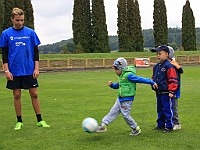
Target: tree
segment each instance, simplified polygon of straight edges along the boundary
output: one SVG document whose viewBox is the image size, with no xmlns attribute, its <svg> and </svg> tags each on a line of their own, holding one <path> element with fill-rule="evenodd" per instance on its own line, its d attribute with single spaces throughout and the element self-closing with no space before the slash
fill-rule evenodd
<svg viewBox="0 0 200 150">
<path fill-rule="evenodd" d="M 178 27 L 174 28 L 168 28 L 168 44 L 171 43 L 175 43 L 179 46 L 181 46 L 181 42 L 182 38 L 181 40 L 182 35 L 182 31 L 181 28 L 176 28 Z"/>
<path fill-rule="evenodd" d="M 67 54 L 68 52 L 68 50 L 67 45 L 63 45 L 62 48 L 62 52 L 60 53 L 64 54 Z"/>
<path fill-rule="evenodd" d="M 135 4 L 133 0 L 127 0 L 127 13 L 126 11 L 127 19 L 127 32 L 128 36 L 127 40 L 128 40 L 127 42 L 129 47 L 127 47 L 130 52 L 136 51 L 135 40 L 136 40 L 135 36 L 137 35 L 135 35 L 136 27 L 135 29 L 136 25 L 136 21 L 135 23 L 136 17 L 135 11 L 136 7 Z"/>
<path fill-rule="evenodd" d="M 74 48 L 75 50 L 74 45 L 74 43 L 72 42 L 70 42 L 65 45 L 67 45 L 68 53 L 74 53 Z"/>
<path fill-rule="evenodd" d="M 168 42 L 168 34 L 167 19 L 166 10 L 165 1 L 163 0 L 154 0 L 154 7 L 153 18 L 153 22 L 154 36 L 155 44 L 154 44 L 156 47 L 162 44 L 166 44 L 167 46 Z"/>
<path fill-rule="evenodd" d="M 82 43 L 84 50 L 84 52 L 89 53 L 92 51 L 92 40 L 91 36 L 92 38 L 91 31 L 91 19 L 90 4 L 90 0 L 83 0 L 82 3 L 84 19 L 84 24 L 83 22 L 84 28 L 84 43 Z"/>
<path fill-rule="evenodd" d="M 34 21 L 33 8 L 31 2 L 31 0 L 24 0 L 24 6 L 25 20 L 25 24 L 26 26 L 31 28 L 34 29 Z"/>
<path fill-rule="evenodd" d="M 141 19 L 140 13 L 138 0 L 135 0 L 135 14 L 134 12 L 135 16 L 135 20 L 134 18 L 135 24 L 135 33 L 134 31 L 135 35 L 135 45 L 136 51 L 144 51 L 143 45 L 144 41 L 143 35 L 142 34 Z"/>
<path fill-rule="evenodd" d="M 3 7 L 3 0 L 0 0 L 0 21 L 1 19 L 0 24 L 0 36 L 3 30 L 3 18 L 4 20 L 3 15 L 4 15 L 3 12 L 4 14 Z"/>
<path fill-rule="evenodd" d="M 84 52 L 90 53 L 92 48 L 91 43 L 91 24 L 90 7 L 90 0 L 74 0 L 73 18 L 72 26 L 73 32 L 73 39 L 75 47 L 76 48 L 78 44 L 81 44 L 84 50 Z"/>
<path fill-rule="evenodd" d="M 10 27 L 11 25 L 12 27 L 11 14 L 11 13 L 14 7 L 15 7 L 15 3 L 14 0 L 3 0 L 3 8 L 4 14 L 3 12 L 4 17 L 2 18 L 4 18 L 3 23 L 3 30 L 4 30 Z"/>
<path fill-rule="evenodd" d="M 24 10 L 24 0 L 14 0 L 15 6 L 16 7 L 21 9 Z"/>
<path fill-rule="evenodd" d="M 79 42 L 77 46 L 76 44 L 75 51 L 76 54 L 83 53 L 84 53 L 84 50 L 81 44 Z"/>
<path fill-rule="evenodd" d="M 92 0 L 92 40 L 93 52 L 98 53 L 105 53 L 110 52 L 109 41 L 107 28 L 106 19 L 104 3 L 104 0 Z"/>
<path fill-rule="evenodd" d="M 196 33 L 195 24 L 195 20 L 192 9 L 191 9 L 189 0 L 187 0 L 185 5 L 183 6 L 182 21 L 182 45 L 185 51 L 190 51 L 198 49 L 196 47 Z"/>
<path fill-rule="evenodd" d="M 117 20 L 118 32 L 117 30 L 119 45 L 119 51 L 122 52 L 126 52 L 130 51 L 130 45 L 129 47 L 130 43 L 129 41 L 128 32 L 127 13 L 126 4 L 126 0 L 118 0 L 118 6 L 117 4 L 118 10 L 118 16 Z"/>
<path fill-rule="evenodd" d="M 83 2 L 79 0 L 74 0 L 73 16 L 72 26 L 73 32 L 73 38 L 74 44 L 75 46 L 79 44 L 77 43 L 80 43 L 81 39 L 81 33 L 83 29 L 82 30 L 82 26 L 81 24 L 83 19 L 81 18 L 83 18 L 82 15 L 82 6 L 80 2 Z"/>
<path fill-rule="evenodd" d="M 142 31 L 144 38 L 144 47 L 153 47 L 154 45 L 153 29 L 143 29 Z"/>
</svg>

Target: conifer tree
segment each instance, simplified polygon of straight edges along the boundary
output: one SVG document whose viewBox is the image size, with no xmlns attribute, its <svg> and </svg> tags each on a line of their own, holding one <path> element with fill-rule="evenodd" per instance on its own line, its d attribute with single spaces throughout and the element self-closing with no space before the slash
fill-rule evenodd
<svg viewBox="0 0 200 150">
<path fill-rule="evenodd" d="M 98 53 L 105 53 L 110 52 L 109 41 L 107 28 L 106 19 L 104 3 L 104 0 L 92 0 L 92 40 L 93 52 Z"/>
<path fill-rule="evenodd" d="M 25 15 L 24 14 L 25 19 L 25 23 L 24 23 L 26 26 L 31 28 L 34 29 L 34 22 L 33 7 L 31 1 L 32 0 L 24 0 L 24 8 L 23 8 Z"/>
<path fill-rule="evenodd" d="M 15 7 L 15 3 L 14 0 L 3 0 L 3 8 L 4 14 L 3 12 L 4 17 L 2 18 L 4 18 L 3 23 L 3 30 L 4 30 L 10 27 L 11 25 L 12 27 L 11 14 L 11 13 L 14 7 Z"/>
<path fill-rule="evenodd" d="M 192 9 L 191 9 L 189 0 L 187 0 L 185 5 L 183 6 L 182 21 L 182 45 L 185 51 L 190 51 L 198 49 L 196 47 L 196 33 L 195 24 L 195 20 Z"/>
<path fill-rule="evenodd" d="M 153 24 L 154 34 L 153 32 L 154 36 L 155 44 L 156 47 L 162 44 L 166 44 L 167 46 L 168 42 L 168 34 L 167 19 L 166 10 L 165 1 L 163 0 L 154 0 L 154 5 L 153 20 Z"/>
<path fill-rule="evenodd" d="M 68 52 L 68 50 L 67 45 L 63 45 L 62 48 L 61 53 L 63 54 L 67 54 Z"/>
<path fill-rule="evenodd" d="M 84 26 L 84 33 L 83 31 L 84 40 L 82 44 L 83 46 L 84 52 L 89 53 L 92 51 L 92 45 L 91 30 L 91 19 L 90 4 L 90 0 L 83 0 L 82 3 L 84 19 L 83 28 Z"/>
<path fill-rule="evenodd" d="M 91 24 L 90 7 L 90 0 L 74 0 L 73 18 L 72 26 L 73 30 L 73 36 L 74 46 L 75 48 L 80 47 L 82 47 L 85 53 L 90 53 L 92 48 L 91 43 Z"/>
<path fill-rule="evenodd" d="M 133 0 L 127 0 L 127 27 L 128 35 L 128 39 L 127 43 L 129 43 L 129 48 L 128 48 L 130 52 L 136 51 L 135 42 L 136 38 L 135 40 L 136 22 L 136 21 L 135 17 L 136 19 L 135 10 L 135 4 Z"/>
<path fill-rule="evenodd" d="M 74 0 L 73 16 L 73 21 L 72 25 L 73 31 L 73 37 L 74 45 L 76 48 L 79 43 L 79 46 L 81 42 L 82 44 L 82 40 L 83 38 L 82 33 L 84 28 L 83 27 L 83 22 L 82 7 L 82 0 Z"/>
<path fill-rule="evenodd" d="M 4 14 L 3 9 L 3 0 L 0 0 L 0 36 L 3 30 L 3 12 Z"/>
<path fill-rule="evenodd" d="M 129 44 L 130 46 L 129 40 L 128 31 L 127 14 L 126 4 L 126 0 L 118 0 L 118 6 L 117 4 L 118 10 L 118 16 L 117 23 L 118 29 L 117 34 L 118 32 L 119 49 L 120 52 L 126 52 L 130 51 L 129 48 L 130 48 Z"/>
<path fill-rule="evenodd" d="M 25 11 L 24 8 L 24 0 L 14 0 L 15 6 L 16 7 L 22 9 L 24 11 Z M 27 0 L 25 0 L 25 1 L 26 1 Z M 28 1 L 29 1 L 30 0 L 28 0 Z"/>
<path fill-rule="evenodd" d="M 135 0 L 135 14 L 134 12 L 135 16 L 135 20 L 134 18 L 135 24 L 135 33 L 134 31 L 135 35 L 135 45 L 136 51 L 144 51 L 143 45 L 144 41 L 143 34 L 142 34 L 141 19 L 140 13 L 138 0 Z"/>
<path fill-rule="evenodd" d="M 75 53 L 77 54 L 84 53 L 84 51 L 82 46 L 79 42 L 77 46 L 76 44 Z"/>
</svg>

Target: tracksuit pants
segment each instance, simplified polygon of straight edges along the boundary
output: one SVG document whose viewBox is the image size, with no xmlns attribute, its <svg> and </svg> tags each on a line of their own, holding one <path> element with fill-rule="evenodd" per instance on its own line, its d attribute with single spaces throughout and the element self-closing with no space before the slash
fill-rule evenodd
<svg viewBox="0 0 200 150">
<path fill-rule="evenodd" d="M 112 108 L 111 108 L 109 113 L 102 119 L 102 123 L 106 124 L 104 125 L 109 125 L 111 122 L 115 120 L 117 116 L 121 113 L 125 121 L 130 128 L 135 129 L 137 126 L 137 124 L 131 116 L 130 113 L 132 106 L 133 101 L 126 101 L 120 102 L 118 98 L 117 98 L 115 103 Z"/>
<path fill-rule="evenodd" d="M 174 99 L 169 97 L 168 95 L 170 94 L 167 93 L 165 94 L 156 94 L 157 100 L 157 112 L 158 116 L 157 121 L 157 126 L 160 127 L 165 127 L 171 129 L 172 129 L 174 125 L 173 120 L 173 107 Z"/>
</svg>

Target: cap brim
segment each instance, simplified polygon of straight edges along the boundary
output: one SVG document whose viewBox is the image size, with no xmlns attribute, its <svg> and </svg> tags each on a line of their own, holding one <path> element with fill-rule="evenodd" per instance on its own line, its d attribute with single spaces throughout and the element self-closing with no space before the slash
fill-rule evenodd
<svg viewBox="0 0 200 150">
<path fill-rule="evenodd" d="M 162 50 L 163 49 L 158 48 L 154 48 L 150 50 L 152 51 L 150 52 L 154 52 Z"/>
</svg>

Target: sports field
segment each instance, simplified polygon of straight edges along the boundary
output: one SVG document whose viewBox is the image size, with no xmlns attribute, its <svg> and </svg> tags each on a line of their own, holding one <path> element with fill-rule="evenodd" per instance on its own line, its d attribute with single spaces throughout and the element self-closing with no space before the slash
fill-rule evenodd
<svg viewBox="0 0 200 150">
<path fill-rule="evenodd" d="M 131 114 L 143 131 L 140 135 L 135 137 L 129 136 L 131 130 L 126 124 L 121 115 L 107 127 L 108 131 L 105 133 L 85 133 L 81 126 L 82 120 L 87 117 L 93 117 L 99 122 L 108 112 L 114 103 L 117 96 L 117 90 L 110 89 L 107 85 L 107 81 L 117 81 L 117 75 L 111 70 L 76 72 L 67 72 L 48 74 L 49 73 L 41 74 L 38 80 L 40 86 L 38 89 L 43 119 L 52 127 L 47 129 L 36 126 L 36 118 L 31 103 L 28 91 L 22 91 L 22 101 L 23 119 L 24 127 L 18 131 L 14 131 L 16 120 L 13 102 L 12 91 L 5 89 L 6 80 L 4 75 L 0 75 L 0 149 L 17 150 L 33 150 L 37 149 L 50 150 L 77 150 L 81 149 L 88 150 L 176 150 L 199 150 L 200 148 L 200 97 L 199 91 L 200 87 L 200 66 L 185 66 L 182 77 L 181 96 L 179 103 L 179 113 L 182 129 L 171 133 L 163 133 L 160 131 L 153 131 L 152 128 L 156 126 L 156 117 L 157 119 L 155 94 L 149 85 L 141 84 L 137 84 L 137 92 Z M 150 78 L 152 73 L 151 68 L 145 69 L 137 69 L 137 75 Z"/>
</svg>

